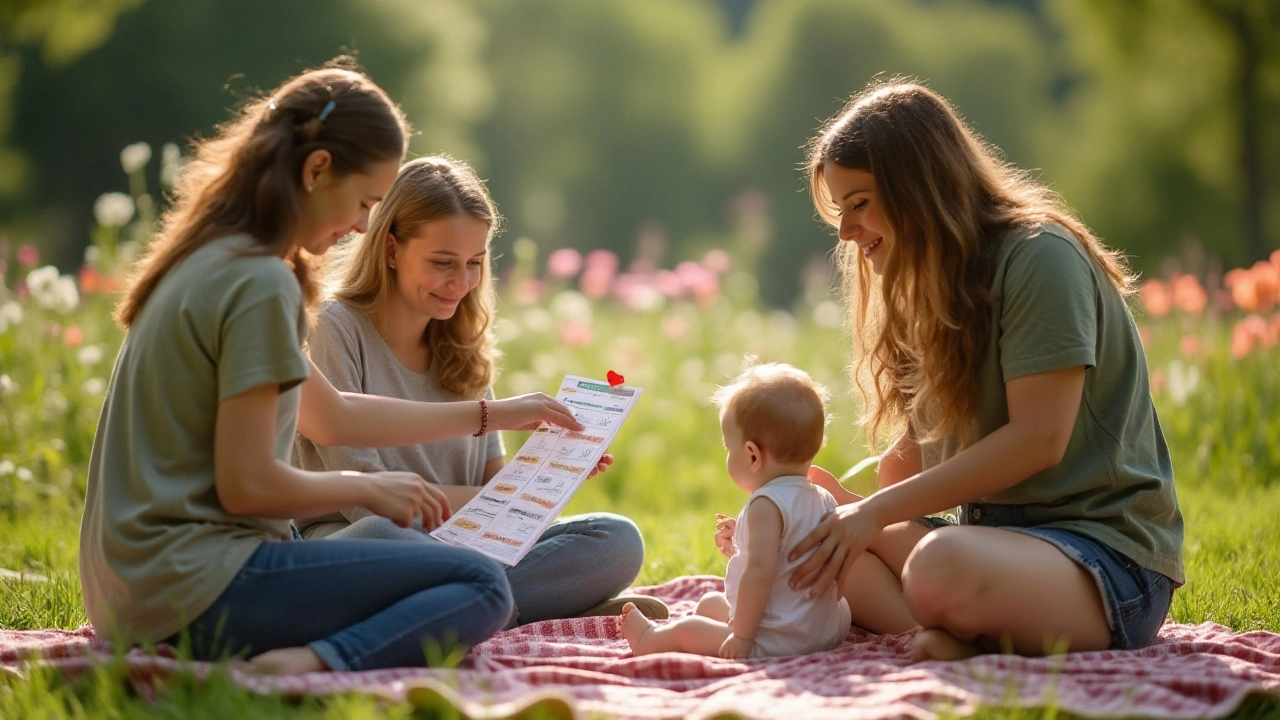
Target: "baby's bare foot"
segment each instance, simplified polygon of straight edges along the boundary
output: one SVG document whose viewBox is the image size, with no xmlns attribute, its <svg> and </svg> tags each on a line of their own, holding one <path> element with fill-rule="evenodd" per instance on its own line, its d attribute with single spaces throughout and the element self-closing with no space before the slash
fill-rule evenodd
<svg viewBox="0 0 1280 720">
<path fill-rule="evenodd" d="M 938 629 L 926 629 L 918 632 L 912 641 L 912 656 L 913 662 L 919 662 L 931 660 L 950 661 L 966 659 L 980 654 L 980 647 L 975 643 L 965 643 L 944 630 Z"/>
<path fill-rule="evenodd" d="M 641 613 L 633 603 L 628 603 L 623 607 L 619 622 L 621 633 L 628 642 L 634 655 L 644 655 L 652 652 L 647 641 L 654 628 L 653 624 Z"/>
<path fill-rule="evenodd" d="M 307 647 L 297 647 L 273 650 L 263 653 L 251 659 L 249 664 L 253 670 L 265 674 L 276 674 L 285 675 L 327 671 L 328 667 L 314 651 Z"/>
</svg>

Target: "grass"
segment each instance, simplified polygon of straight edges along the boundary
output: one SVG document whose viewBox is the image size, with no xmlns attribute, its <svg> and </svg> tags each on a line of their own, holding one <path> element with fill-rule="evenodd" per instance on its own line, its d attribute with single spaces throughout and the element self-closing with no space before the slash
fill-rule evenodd
<svg viewBox="0 0 1280 720">
<path fill-rule="evenodd" d="M 715 384 L 735 372 L 745 352 L 806 368 L 833 391 L 831 438 L 817 462 L 839 472 L 865 457 L 842 371 L 848 346 L 815 306 L 803 306 L 788 314 L 753 309 L 750 297 L 734 296 L 728 279 L 729 296 L 705 308 L 677 301 L 651 313 L 553 300 L 536 306 L 504 305 L 500 330 L 505 357 L 498 395 L 550 389 L 565 372 L 600 376 L 615 367 L 647 392 L 612 449 L 619 461 L 607 474 L 586 484 L 567 511 L 607 510 L 627 514 L 639 524 L 647 541 L 647 559 L 637 584 L 655 584 L 680 575 L 723 572 L 724 562 L 712 543 L 714 512 L 736 513 L 745 498 L 725 477 L 715 412 L 707 400 Z M 1172 619 L 1184 623 L 1218 622 L 1235 630 L 1280 630 L 1280 382 L 1275 371 L 1280 347 L 1236 361 L 1226 354 L 1226 325 L 1210 320 L 1194 325 L 1208 350 L 1190 359 L 1177 353 L 1178 339 L 1188 331 L 1185 317 L 1153 326 L 1148 344 L 1152 371 L 1180 376 L 1180 386 L 1155 391 L 1155 399 L 1172 453 L 1187 530 L 1185 553 L 1188 583 L 1174 595 Z M 0 401 L 0 568 L 42 575 L 47 581 L 0 580 L 0 628 L 75 628 L 86 622 L 77 572 L 77 537 L 85 471 L 102 390 L 120 336 L 108 320 L 109 302 L 93 296 L 70 317 L 24 303 L 24 320 L 0 331 L 0 371 L 12 384 Z M 107 665 L 72 683 L 40 670 L 0 691 L 1 718 L 201 718 L 205 717 L 370 718 L 446 717 L 446 710 L 396 705 L 357 695 L 298 700 L 256 696 L 233 686 L 222 672 L 200 681 L 182 674 L 165 681 L 152 701 L 134 694 L 119 668 Z M 1233 718 L 1280 717 L 1280 702 L 1273 698 L 1248 699 Z M 564 347 L 555 330 L 566 321 L 591 326 L 595 336 L 580 347 Z M 1006 718 L 1057 716 L 1056 709 L 1008 709 L 981 708 L 979 717 Z M 76 347 L 67 346 L 65 329 L 74 325 L 84 336 Z M 868 492 L 867 478 L 858 478 L 853 489 Z M 510 435 L 507 448 L 514 451 L 522 438 Z"/>
</svg>

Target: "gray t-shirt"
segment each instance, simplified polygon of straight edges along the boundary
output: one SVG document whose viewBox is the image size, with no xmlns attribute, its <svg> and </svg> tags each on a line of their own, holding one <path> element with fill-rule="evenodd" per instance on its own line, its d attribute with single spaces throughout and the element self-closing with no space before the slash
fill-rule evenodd
<svg viewBox="0 0 1280 720">
<path fill-rule="evenodd" d="M 367 315 L 340 302 L 332 301 L 321 305 L 308 344 L 308 352 L 315 365 L 339 391 L 354 392 L 425 402 L 449 402 L 471 399 L 444 390 L 440 385 L 435 367 L 423 374 L 407 370 L 394 355 Z M 424 444 L 392 448 L 322 447 L 299 435 L 294 446 L 293 463 L 300 468 L 317 471 L 352 470 L 366 472 L 390 470 L 416 473 L 429 481 L 449 485 L 482 485 L 487 461 L 505 456 L 499 432 L 491 432 L 479 438 L 468 436 Z M 300 529 L 310 537 L 309 527 L 323 523 L 352 522 L 372 514 L 364 508 L 357 507 L 328 515 L 296 521 Z M 493 399 L 492 390 L 487 390 L 484 397 Z"/>
<path fill-rule="evenodd" d="M 991 336 L 977 379 L 980 385 L 979 407 L 970 439 L 970 445 L 1009 422 L 1005 382 L 1019 377 L 1079 366 L 1086 367 L 1083 397 L 1062 462 L 978 502 L 1017 506 L 1024 525 L 1057 527 L 1075 531 L 1104 543 L 1144 567 L 1166 575 L 1179 584 L 1185 582 L 1181 558 L 1183 521 L 1177 502 L 1169 454 L 1151 398 L 1145 356 L 1134 321 L 1121 295 L 1076 239 L 1063 228 L 1053 225 L 1011 233 L 1004 242 L 992 288 L 995 299 Z M 956 454 L 959 445 L 950 441 L 921 447 L 926 469 Z M 969 508 L 961 522 L 980 521 L 981 508 Z"/>
<path fill-rule="evenodd" d="M 213 240 L 179 263 L 160 281 L 127 334 L 116 361 L 92 449 L 80 538 L 80 574 L 88 616 L 99 633 L 110 637 L 115 630 L 136 641 L 159 641 L 173 634 L 208 609 L 262 542 L 290 539 L 289 521 L 227 514 L 218 499 L 214 472 L 215 422 L 220 401 L 266 384 L 280 387 L 274 455 L 287 463 L 296 427 L 300 387 L 310 371 L 301 349 L 308 328 L 300 286 L 280 257 L 243 254 L 255 244 L 244 235 Z"/>
</svg>

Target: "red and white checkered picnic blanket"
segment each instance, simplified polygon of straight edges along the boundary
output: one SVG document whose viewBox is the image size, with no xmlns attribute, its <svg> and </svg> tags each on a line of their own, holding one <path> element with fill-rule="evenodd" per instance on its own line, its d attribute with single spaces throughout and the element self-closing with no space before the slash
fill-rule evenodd
<svg viewBox="0 0 1280 720">
<path fill-rule="evenodd" d="M 944 708 L 964 715 L 978 705 L 1052 706 L 1083 716 L 1221 717 L 1233 711 L 1248 693 L 1280 694 L 1280 634 L 1259 631 L 1237 634 L 1218 624 L 1165 625 L 1156 642 L 1144 650 L 1083 653 L 1047 658 L 989 655 L 952 663 L 910 663 L 908 635 L 877 636 L 854 630 L 837 649 L 807 656 L 738 662 L 674 653 L 632 658 L 613 617 L 546 621 L 504 632 L 473 649 L 457 668 L 446 670 L 411 668 L 351 673 L 320 673 L 289 677 L 260 676 L 232 669 L 233 681 L 253 693 L 322 694 L 354 691 L 373 693 L 397 700 L 435 690 L 472 717 L 502 717 L 538 695 L 563 697 L 580 717 L 592 712 L 630 718 L 702 718 L 730 712 L 749 718 L 931 717 Z M 73 676 L 110 657 L 110 649 L 87 628 L 76 630 L 0 631 L 0 666 L 17 667 L 35 658 Z M 677 617 L 690 613 L 701 594 L 723 587 L 720 578 L 695 575 L 637 591 L 664 599 Z M 172 657 L 148 656 L 136 650 L 123 657 L 135 685 L 145 690 L 151 680 L 180 669 Z M 196 672 L 206 672 L 209 666 L 197 663 Z"/>
</svg>

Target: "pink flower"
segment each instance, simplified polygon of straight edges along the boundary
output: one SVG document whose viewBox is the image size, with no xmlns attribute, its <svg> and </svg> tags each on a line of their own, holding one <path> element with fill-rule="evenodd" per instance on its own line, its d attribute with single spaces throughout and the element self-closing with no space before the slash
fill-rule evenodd
<svg viewBox="0 0 1280 720">
<path fill-rule="evenodd" d="M 1181 354 L 1186 357 L 1193 357 L 1199 354 L 1201 349 L 1201 342 L 1199 337 L 1195 335 L 1186 335 L 1180 340 L 1179 347 Z"/>
<path fill-rule="evenodd" d="M 1207 303 L 1207 294 L 1196 277 L 1180 273 L 1171 279 L 1171 286 L 1174 306 L 1184 313 L 1197 317 L 1204 309 Z"/>
<path fill-rule="evenodd" d="M 702 261 L 702 265 L 713 272 L 721 275 L 731 267 L 731 256 L 725 251 L 721 249 L 712 249 L 705 254 Z"/>
<path fill-rule="evenodd" d="M 1166 316 L 1172 307 L 1173 297 L 1168 285 L 1162 281 L 1154 279 L 1143 282 L 1139 288 L 1139 297 L 1148 315 L 1154 318 Z"/>
<path fill-rule="evenodd" d="M 520 282 L 515 289 L 514 298 L 517 305 L 524 306 L 536 304 L 542 297 L 544 288 L 542 281 L 534 278 L 529 278 Z"/>
<path fill-rule="evenodd" d="M 669 340 L 674 341 L 678 341 L 686 335 L 690 328 L 690 324 L 683 318 L 679 316 L 670 316 L 663 321 L 662 328 L 663 335 Z"/>
<path fill-rule="evenodd" d="M 1167 377 L 1165 371 L 1162 369 L 1157 369 L 1151 374 L 1150 381 L 1150 389 L 1153 394 L 1162 392 L 1167 384 Z"/>
<path fill-rule="evenodd" d="M 18 249 L 17 257 L 20 265 L 25 268 L 33 268 L 38 265 L 40 253 L 38 248 L 32 244 L 24 244 Z"/>
<path fill-rule="evenodd" d="M 78 326 L 74 325 L 66 326 L 63 336 L 64 341 L 67 346 L 71 348 L 75 348 L 81 345 L 83 341 L 83 332 Z"/>
<path fill-rule="evenodd" d="M 581 348 L 590 344 L 593 339 L 593 333 L 591 328 L 584 324 L 573 322 L 568 322 L 561 327 L 559 333 L 561 342 L 566 346 L 572 348 Z"/>
<path fill-rule="evenodd" d="M 1248 355 L 1252 349 L 1253 343 L 1253 337 L 1243 323 L 1237 323 L 1232 330 L 1230 345 L 1230 352 L 1233 358 L 1238 360 L 1242 359 Z"/>
<path fill-rule="evenodd" d="M 84 266 L 79 269 L 78 276 L 81 294 L 91 294 L 98 291 L 102 284 L 99 272 L 97 269 L 91 266 Z"/>
<path fill-rule="evenodd" d="M 684 284 L 676 273 L 669 270 L 661 270 L 656 273 L 652 279 L 653 285 L 665 296 L 669 298 L 676 298 L 682 296 L 686 289 Z"/>
<path fill-rule="evenodd" d="M 1223 281 L 1226 288 L 1230 291 L 1232 300 L 1237 307 L 1247 312 L 1257 311 L 1259 304 L 1259 298 L 1253 275 L 1247 270 L 1236 268 L 1226 273 Z"/>
<path fill-rule="evenodd" d="M 588 263 L 587 270 L 579 277 L 579 287 L 582 293 L 588 297 L 598 300 L 604 297 L 609 293 L 614 277 L 615 271 L 603 268 L 593 267 Z"/>
<path fill-rule="evenodd" d="M 585 259 L 585 263 L 587 271 L 607 271 L 609 275 L 616 273 L 620 266 L 620 261 L 616 253 L 612 251 L 603 249 L 597 249 L 588 253 Z"/>
<path fill-rule="evenodd" d="M 547 271 L 549 276 L 558 279 L 568 279 L 576 276 L 583 266 L 583 257 L 575 248 L 560 248 L 550 254 L 547 261 Z"/>
</svg>

